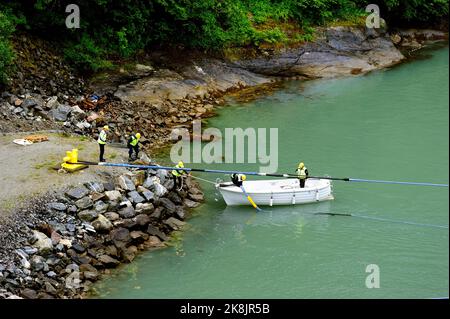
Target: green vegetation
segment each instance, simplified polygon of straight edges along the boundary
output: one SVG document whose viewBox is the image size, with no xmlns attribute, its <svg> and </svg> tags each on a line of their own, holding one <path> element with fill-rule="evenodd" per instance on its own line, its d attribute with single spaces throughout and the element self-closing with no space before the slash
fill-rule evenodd
<svg viewBox="0 0 450 319">
<path fill-rule="evenodd" d="M 32 33 L 49 38 L 60 44 L 68 61 L 82 71 L 96 71 L 110 67 L 115 63 L 132 58 L 152 46 L 182 45 L 186 47 L 218 51 L 228 48 L 279 45 L 288 45 L 293 43 L 313 40 L 313 26 L 329 24 L 352 24 L 364 22 L 365 6 L 370 2 L 359 0 L 155 0 L 151 1 L 137 0 L 80 0 L 76 2 L 80 9 L 80 29 L 68 29 L 65 25 L 66 17 L 70 14 L 65 12 L 66 7 L 72 1 L 62 0 L 11 0 L 0 3 L 0 76 L 11 62 L 13 55 L 8 39 L 16 24 Z M 389 25 L 416 24 L 430 24 L 448 19 L 448 0 L 382 0 L 377 2 L 381 10 L 381 15 Z"/>
<path fill-rule="evenodd" d="M 12 47 L 10 43 L 9 39 L 11 35 L 14 30 L 14 26 L 12 20 L 4 13 L 0 11 L 0 83 L 6 82 L 6 73 L 12 62 L 14 55 Z"/>
</svg>

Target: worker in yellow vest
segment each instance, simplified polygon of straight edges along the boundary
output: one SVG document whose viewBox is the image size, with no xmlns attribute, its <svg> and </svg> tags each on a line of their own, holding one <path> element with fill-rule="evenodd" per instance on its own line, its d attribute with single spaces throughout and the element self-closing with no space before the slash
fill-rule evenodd
<svg viewBox="0 0 450 319">
<path fill-rule="evenodd" d="M 133 151 L 135 154 L 134 160 L 138 158 L 139 148 L 139 142 L 141 135 L 140 133 L 136 133 L 131 135 L 128 141 L 129 155 L 129 159 L 127 160 L 132 161 L 133 159 Z"/>
<path fill-rule="evenodd" d="M 296 172 L 298 176 L 300 184 L 300 188 L 304 188 L 306 180 L 309 174 L 308 171 L 303 162 L 299 163 L 297 170 L 296 171 Z"/>
<path fill-rule="evenodd" d="M 104 157 L 105 146 L 107 138 L 107 133 L 109 130 L 109 128 L 106 124 L 101 131 L 97 140 L 99 145 L 100 150 L 99 161 L 101 162 L 105 162 Z"/>
<path fill-rule="evenodd" d="M 182 185 L 182 176 L 186 174 L 187 173 L 183 170 L 175 170 L 175 169 L 171 171 L 173 177 L 174 183 L 174 189 L 176 189 L 178 188 L 177 184 Z M 176 168 L 184 168 L 184 164 L 181 160 L 175 167 Z"/>
</svg>

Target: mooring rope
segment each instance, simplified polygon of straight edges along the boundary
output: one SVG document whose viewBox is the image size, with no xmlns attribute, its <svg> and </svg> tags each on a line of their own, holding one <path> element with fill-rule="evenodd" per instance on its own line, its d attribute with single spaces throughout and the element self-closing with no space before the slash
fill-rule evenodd
<svg viewBox="0 0 450 319">
<path fill-rule="evenodd" d="M 427 227 L 446 229 L 450 229 L 448 225 L 441 225 L 422 223 L 401 220 L 391 219 L 380 217 L 369 216 L 353 214 L 351 213 L 336 213 L 321 212 L 313 214 L 317 215 L 342 216 L 347 217 L 358 217 L 360 218 L 373 220 L 385 222 L 398 223 L 409 225 Z"/>
</svg>

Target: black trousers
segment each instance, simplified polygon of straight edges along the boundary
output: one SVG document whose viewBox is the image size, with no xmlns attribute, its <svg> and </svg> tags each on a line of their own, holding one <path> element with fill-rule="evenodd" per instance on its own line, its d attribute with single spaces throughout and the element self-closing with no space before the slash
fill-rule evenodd
<svg viewBox="0 0 450 319">
<path fill-rule="evenodd" d="M 177 184 L 179 184 L 181 187 L 182 183 L 182 176 L 178 176 L 172 175 L 173 176 L 174 184 L 174 190 L 177 190 L 178 188 Z"/>
<path fill-rule="evenodd" d="M 99 143 L 100 152 L 99 159 L 100 162 L 104 162 L 105 161 L 103 157 L 104 157 L 105 144 L 101 144 Z"/>
<path fill-rule="evenodd" d="M 299 179 L 300 183 L 300 188 L 304 188 L 305 187 L 305 183 L 306 179 Z"/>
<path fill-rule="evenodd" d="M 129 158 L 131 158 L 133 154 L 133 150 L 134 151 L 136 155 L 136 159 L 138 157 L 139 149 L 139 145 L 134 146 L 130 145 L 128 146 L 129 150 Z"/>
</svg>

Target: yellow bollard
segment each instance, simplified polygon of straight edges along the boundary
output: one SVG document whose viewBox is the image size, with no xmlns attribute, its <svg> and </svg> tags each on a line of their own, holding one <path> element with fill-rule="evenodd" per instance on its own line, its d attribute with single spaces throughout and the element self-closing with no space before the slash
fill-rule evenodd
<svg viewBox="0 0 450 319">
<path fill-rule="evenodd" d="M 72 149 L 72 151 L 66 151 L 66 155 L 63 159 L 63 164 L 62 162 L 61 167 L 66 171 L 71 173 L 82 169 L 87 168 L 87 165 L 81 164 L 76 164 L 74 163 L 78 163 L 78 149 Z"/>
</svg>

